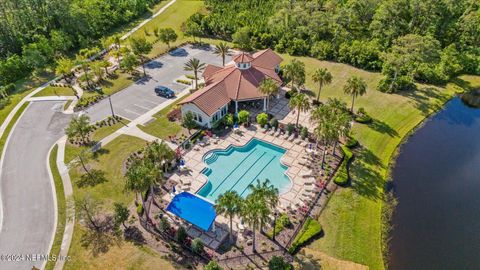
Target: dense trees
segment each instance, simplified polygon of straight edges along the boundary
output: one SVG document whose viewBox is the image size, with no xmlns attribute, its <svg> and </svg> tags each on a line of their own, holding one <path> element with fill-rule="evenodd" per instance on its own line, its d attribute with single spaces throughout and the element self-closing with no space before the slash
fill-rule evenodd
<svg viewBox="0 0 480 270">
<path fill-rule="evenodd" d="M 333 0 L 319 1 L 311 0 L 295 1 L 287 0 L 277 1 L 271 0 L 257 1 L 253 0 L 233 1 L 206 0 L 207 14 L 194 14 L 189 20 L 195 27 L 195 36 L 214 36 L 234 41 L 239 48 L 248 49 L 252 46 L 257 49 L 268 47 L 294 55 L 308 55 L 323 60 L 332 60 L 347 63 L 360 68 L 383 72 L 385 76 L 379 86 L 380 90 L 390 92 L 414 88 L 414 82 L 441 83 L 462 72 L 480 74 L 480 6 L 477 0 L 351 0 L 343 1 Z M 426 58 L 417 56 L 424 53 L 428 54 Z M 403 59 L 395 60 L 399 54 Z"/>
<path fill-rule="evenodd" d="M 40 1 L 18 0 L 2 0 L 0 4 L 0 84 L 8 84 L 28 75 L 30 71 L 40 71 L 54 62 L 54 59 L 62 55 L 68 55 L 73 49 L 97 45 L 100 37 L 115 28 L 145 13 L 148 8 L 160 0 L 63 0 Z"/>
</svg>

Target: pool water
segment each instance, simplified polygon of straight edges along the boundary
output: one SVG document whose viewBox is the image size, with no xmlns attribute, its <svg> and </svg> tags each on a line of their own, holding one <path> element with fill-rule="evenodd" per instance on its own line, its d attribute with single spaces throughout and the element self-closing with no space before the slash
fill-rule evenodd
<svg viewBox="0 0 480 270">
<path fill-rule="evenodd" d="M 230 190 L 234 190 L 241 196 L 245 198 L 250 192 L 249 185 L 256 184 L 257 179 L 263 182 L 267 179 L 278 189 L 280 193 L 286 191 L 291 185 L 291 181 L 285 173 L 288 168 L 280 162 L 281 157 L 285 154 L 286 150 L 282 148 L 257 139 L 253 139 L 245 145 L 240 147 L 230 146 L 224 150 L 213 150 L 204 155 L 203 160 L 208 166 L 203 169 L 202 173 L 208 177 L 208 182 L 196 193 L 199 195 L 213 202 L 222 194 Z"/>
</svg>

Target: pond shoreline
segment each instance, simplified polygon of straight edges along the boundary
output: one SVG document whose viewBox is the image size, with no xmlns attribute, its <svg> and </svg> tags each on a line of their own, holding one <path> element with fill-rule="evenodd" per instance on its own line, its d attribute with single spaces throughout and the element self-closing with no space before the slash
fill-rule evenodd
<svg viewBox="0 0 480 270">
<path fill-rule="evenodd" d="M 444 101 L 438 109 L 434 110 L 424 117 L 425 118 L 421 121 L 403 136 L 389 158 L 388 166 L 386 176 L 385 174 L 384 198 L 382 206 L 382 215 L 380 220 L 382 228 L 381 242 L 384 265 L 385 269 L 389 269 L 390 255 L 391 257 L 390 248 L 390 242 L 394 228 L 392 221 L 393 213 L 395 212 L 398 201 L 394 189 L 395 184 L 392 173 L 395 168 L 397 159 L 401 153 L 402 148 L 414 134 L 428 123 L 433 116 L 444 110 L 447 104 L 448 103 L 456 98 L 460 98 L 461 94 L 465 93 L 465 89 L 462 91 L 454 93 Z M 385 207 L 387 207 L 389 213 L 387 215 L 383 212 Z M 391 199 L 384 199 L 390 197 L 387 195 L 391 195 Z"/>
</svg>

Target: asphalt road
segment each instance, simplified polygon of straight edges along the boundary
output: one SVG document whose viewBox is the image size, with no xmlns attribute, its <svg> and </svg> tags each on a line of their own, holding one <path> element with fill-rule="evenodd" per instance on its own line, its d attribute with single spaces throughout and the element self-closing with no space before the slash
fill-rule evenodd
<svg viewBox="0 0 480 270">
<path fill-rule="evenodd" d="M 173 51 L 169 54 L 166 54 L 146 64 L 147 77 L 137 82 L 123 90 L 111 96 L 113 108 L 115 113 L 129 120 L 133 120 L 167 100 L 156 95 L 154 91 L 155 86 L 160 85 L 166 86 L 178 93 L 188 87 L 175 81 L 181 76 L 187 74 L 193 75 L 193 72 L 188 72 L 183 69 L 185 63 L 191 58 L 197 58 L 202 62 L 208 64 L 222 65 L 222 59 L 213 53 L 213 48 L 195 48 L 189 44 Z M 105 99 L 84 111 L 89 115 L 92 123 L 103 119 L 111 115 L 111 111 L 108 99 Z M 227 57 L 226 62 L 230 61 L 232 57 Z"/>
<path fill-rule="evenodd" d="M 64 102 L 54 101 L 55 102 L 32 102 L 17 123 L 6 146 L 0 185 L 1 201 L 3 208 L 3 215 L 0 219 L 1 224 L 0 239 L 0 256 L 9 255 L 48 254 L 51 241 L 55 227 L 54 220 L 55 214 L 52 185 L 47 168 L 47 158 L 49 149 L 64 133 L 64 128 L 68 123 L 70 116 L 61 113 Z M 18 262 L 8 262 L 5 258 L 0 257 L 0 269 L 4 270 L 13 269 L 32 269 L 32 265 L 38 268 L 42 267 L 43 261 L 26 261 L 26 256 Z"/>
</svg>

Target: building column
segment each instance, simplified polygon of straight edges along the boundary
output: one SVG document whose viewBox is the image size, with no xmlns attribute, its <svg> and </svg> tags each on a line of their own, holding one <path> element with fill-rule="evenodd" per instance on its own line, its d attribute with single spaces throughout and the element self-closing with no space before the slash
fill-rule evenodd
<svg viewBox="0 0 480 270">
<path fill-rule="evenodd" d="M 267 110 L 267 97 L 264 98 L 264 102 L 263 111 L 266 112 Z"/>
<path fill-rule="evenodd" d="M 236 117 L 238 114 L 238 102 L 239 101 L 235 100 L 235 113 Z"/>
</svg>

